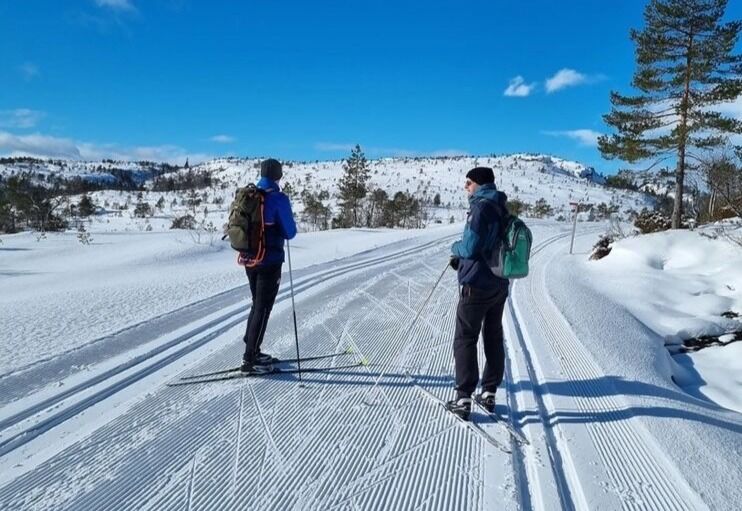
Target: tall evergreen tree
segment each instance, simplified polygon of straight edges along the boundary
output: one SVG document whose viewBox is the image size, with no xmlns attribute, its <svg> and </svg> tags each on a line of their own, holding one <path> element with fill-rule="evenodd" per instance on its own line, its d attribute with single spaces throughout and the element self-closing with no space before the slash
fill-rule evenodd
<svg viewBox="0 0 742 511">
<path fill-rule="evenodd" d="M 94 214 L 96 206 L 87 194 L 84 194 L 81 198 L 78 204 L 78 214 L 82 217 L 87 217 Z"/>
<path fill-rule="evenodd" d="M 363 200 L 367 193 L 370 174 L 368 163 L 360 146 L 357 143 L 350 156 L 344 163 L 344 173 L 338 186 L 341 210 L 341 225 L 345 227 L 356 226 L 361 226 L 360 212 Z"/>
<path fill-rule="evenodd" d="M 677 158 L 675 176 L 676 184 L 671 228 L 680 228 L 682 216 L 685 172 L 690 168 L 689 159 L 698 160 L 692 149 L 707 150 L 726 144 L 728 133 L 742 133 L 742 123 L 713 110 L 720 103 L 735 100 L 742 92 L 742 56 L 733 54 L 742 23 L 738 20 L 726 23 L 721 22 L 728 0 L 650 0 L 643 13 L 646 25 L 642 31 L 631 30 L 631 39 L 635 42 L 637 67 L 631 84 L 641 92 L 633 97 L 611 92 L 612 109 L 604 118 L 606 123 L 617 130 L 617 134 L 599 137 L 599 148 L 604 157 L 610 159 L 618 158 L 630 162 L 657 158 L 661 160 L 674 154 Z"/>
</svg>

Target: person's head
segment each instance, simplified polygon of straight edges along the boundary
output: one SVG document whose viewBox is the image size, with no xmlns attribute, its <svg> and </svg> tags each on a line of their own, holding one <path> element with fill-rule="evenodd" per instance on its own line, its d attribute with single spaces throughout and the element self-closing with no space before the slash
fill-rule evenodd
<svg viewBox="0 0 742 511">
<path fill-rule="evenodd" d="M 469 196 L 473 195 L 482 185 L 494 183 L 494 176 L 493 169 L 488 167 L 475 167 L 469 171 L 466 175 L 465 189 Z"/>
<path fill-rule="evenodd" d="M 281 163 L 277 159 L 270 158 L 261 162 L 260 166 L 261 172 L 261 177 L 266 177 L 271 180 L 275 182 L 279 181 L 282 177 L 282 167 Z"/>
</svg>

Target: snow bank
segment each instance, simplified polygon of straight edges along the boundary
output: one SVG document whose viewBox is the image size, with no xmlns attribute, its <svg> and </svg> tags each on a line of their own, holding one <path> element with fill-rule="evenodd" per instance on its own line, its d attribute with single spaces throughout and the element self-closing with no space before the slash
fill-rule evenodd
<svg viewBox="0 0 742 511">
<path fill-rule="evenodd" d="M 663 338 L 665 345 L 679 345 L 683 340 L 706 335 L 717 336 L 742 329 L 742 321 L 721 316 L 728 311 L 742 313 L 742 249 L 726 240 L 706 238 L 701 232 L 683 231 L 669 231 L 624 239 L 615 243 L 610 254 L 603 259 L 585 264 L 592 286 L 626 308 L 642 323 Z M 710 347 L 694 354 L 674 356 L 674 380 L 692 394 L 700 394 L 725 407 L 742 412 L 742 381 L 740 377 L 740 342 L 723 347 Z"/>
</svg>

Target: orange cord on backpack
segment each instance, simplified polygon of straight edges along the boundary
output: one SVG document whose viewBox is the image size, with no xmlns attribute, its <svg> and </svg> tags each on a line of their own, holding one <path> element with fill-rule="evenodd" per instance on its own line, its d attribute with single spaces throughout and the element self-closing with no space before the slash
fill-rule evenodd
<svg viewBox="0 0 742 511">
<path fill-rule="evenodd" d="M 253 268 L 263 261 L 265 254 L 265 242 L 264 235 L 265 231 L 264 214 L 264 199 L 260 203 L 260 219 L 261 223 L 260 230 L 262 234 L 261 238 L 258 243 L 258 252 L 254 258 L 244 258 L 242 252 L 238 252 L 237 264 L 249 268 Z"/>
</svg>

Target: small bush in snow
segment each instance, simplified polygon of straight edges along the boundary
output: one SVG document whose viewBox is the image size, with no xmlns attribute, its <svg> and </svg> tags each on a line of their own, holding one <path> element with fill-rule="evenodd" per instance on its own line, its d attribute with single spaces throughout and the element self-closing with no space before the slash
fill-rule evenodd
<svg viewBox="0 0 742 511">
<path fill-rule="evenodd" d="M 507 209 L 510 214 L 517 216 L 521 215 L 525 211 L 531 206 L 517 198 L 512 198 L 507 201 L 506 204 Z"/>
<path fill-rule="evenodd" d="M 153 213 L 151 205 L 147 202 L 143 202 L 139 201 L 136 205 L 133 213 L 135 217 L 140 218 L 145 218 L 152 215 Z"/>
<path fill-rule="evenodd" d="M 190 214 L 186 214 L 186 215 L 175 217 L 169 229 L 180 229 L 191 230 L 196 227 L 196 222 L 194 217 Z"/>
<path fill-rule="evenodd" d="M 86 231 L 84 225 L 80 224 L 78 231 L 77 238 L 80 243 L 84 245 L 89 245 L 93 240 L 89 232 Z"/>
<path fill-rule="evenodd" d="M 611 252 L 612 247 L 610 246 L 614 241 L 613 237 L 609 234 L 603 234 L 599 239 L 593 247 L 592 253 L 589 258 L 591 260 L 597 260 L 601 259 L 606 256 Z"/>
<path fill-rule="evenodd" d="M 643 234 L 665 231 L 671 229 L 671 219 L 659 212 L 643 209 L 637 216 L 634 222 L 634 226 Z"/>
</svg>

